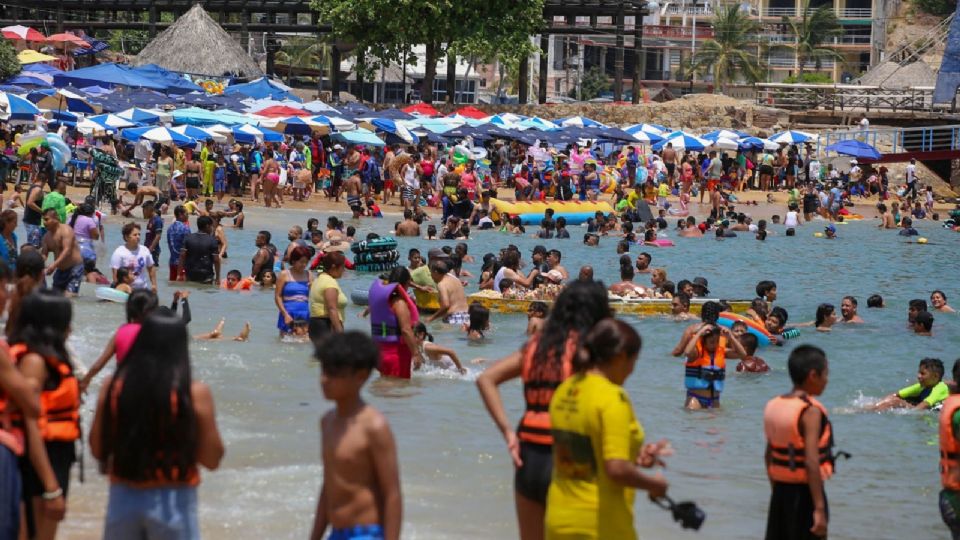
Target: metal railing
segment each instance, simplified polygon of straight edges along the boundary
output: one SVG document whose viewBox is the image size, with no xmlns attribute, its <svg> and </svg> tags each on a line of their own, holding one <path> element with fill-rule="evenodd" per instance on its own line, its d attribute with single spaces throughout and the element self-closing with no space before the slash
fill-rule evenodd
<svg viewBox="0 0 960 540">
<path fill-rule="evenodd" d="M 933 106 L 933 87 L 918 87 L 906 89 L 885 89 L 873 86 L 849 85 L 820 85 L 773 83 L 756 83 L 757 103 L 790 110 L 828 110 L 833 111 L 880 110 L 897 112 L 904 111 L 917 111 L 930 112 L 947 109 L 953 110 L 953 106 Z"/>
<path fill-rule="evenodd" d="M 915 152 L 928 152 L 954 150 L 960 149 L 960 125 L 945 125 L 905 128 L 893 128 L 838 130 L 830 131 L 821 134 L 818 144 L 823 147 L 845 140 L 859 140 L 868 144 L 886 154 L 899 154 Z"/>
<path fill-rule="evenodd" d="M 643 30 L 645 38 L 684 39 L 690 39 L 694 37 L 693 27 L 685 27 L 669 25 L 645 25 Z M 695 36 L 698 39 L 710 39 L 714 37 L 714 30 L 711 28 L 697 26 Z"/>
<path fill-rule="evenodd" d="M 834 8 L 836 16 L 841 19 L 868 19 L 872 18 L 872 8 L 845 8 L 847 9 Z M 784 16 L 793 17 L 800 16 L 800 10 L 793 7 L 767 7 L 762 12 L 762 16 L 767 17 L 780 17 Z M 808 9 L 807 14 L 812 13 L 815 9 Z"/>
</svg>

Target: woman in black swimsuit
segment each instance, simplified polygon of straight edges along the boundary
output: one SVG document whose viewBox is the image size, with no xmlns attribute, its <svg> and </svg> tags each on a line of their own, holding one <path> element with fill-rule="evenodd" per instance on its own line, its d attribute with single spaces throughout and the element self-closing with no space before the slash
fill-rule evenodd
<svg viewBox="0 0 960 540">
<path fill-rule="evenodd" d="M 185 166 L 185 184 L 188 200 L 194 200 L 198 195 L 200 187 L 201 173 L 201 164 L 198 162 L 193 155 L 191 159 Z"/>
</svg>

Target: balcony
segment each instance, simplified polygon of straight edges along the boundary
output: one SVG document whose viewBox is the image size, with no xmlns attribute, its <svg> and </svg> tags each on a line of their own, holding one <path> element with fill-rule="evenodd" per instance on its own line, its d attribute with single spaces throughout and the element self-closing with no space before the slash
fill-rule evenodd
<svg viewBox="0 0 960 540">
<path fill-rule="evenodd" d="M 644 38 L 658 39 L 684 39 L 688 40 L 693 38 L 700 39 L 712 39 L 714 36 L 714 29 L 706 27 L 697 27 L 695 35 L 692 27 L 684 27 L 668 25 L 662 25 L 658 26 L 652 25 L 644 25 Z"/>
<path fill-rule="evenodd" d="M 845 9 L 835 8 L 836 18 L 843 19 L 872 19 L 872 9 L 868 8 L 847 8 Z M 779 18 L 784 16 L 791 17 L 795 17 L 800 16 L 797 9 L 793 7 L 764 7 L 762 16 Z M 815 11 L 811 9 L 808 13 Z"/>
<path fill-rule="evenodd" d="M 845 35 L 835 37 L 823 44 L 827 46 L 841 46 L 846 45 L 869 46 L 871 43 L 871 36 L 867 35 Z M 762 34 L 759 39 L 771 45 L 792 45 L 796 44 L 797 40 L 796 36 L 792 34 Z"/>
</svg>

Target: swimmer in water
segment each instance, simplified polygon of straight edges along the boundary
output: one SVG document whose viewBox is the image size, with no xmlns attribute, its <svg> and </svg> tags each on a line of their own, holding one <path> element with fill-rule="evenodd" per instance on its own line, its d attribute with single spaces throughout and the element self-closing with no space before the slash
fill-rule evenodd
<svg viewBox="0 0 960 540">
<path fill-rule="evenodd" d="M 916 317 L 919 313 L 927 311 L 927 304 L 925 300 L 921 299 L 914 299 L 909 301 L 908 308 L 908 314 L 907 329 L 914 329 L 914 322 Z"/>
<path fill-rule="evenodd" d="M 697 318 L 689 312 L 690 305 L 690 298 L 687 294 L 681 293 L 677 293 L 671 300 L 671 315 L 675 321 L 687 321 Z"/>
<path fill-rule="evenodd" d="M 489 320 L 490 310 L 477 302 L 472 302 L 468 308 L 469 323 L 463 327 L 467 334 L 468 341 L 482 341 L 485 337 L 484 332 L 490 328 Z"/>
<path fill-rule="evenodd" d="M 852 296 L 846 296 L 842 298 L 841 307 L 841 323 L 860 324 L 864 323 L 864 320 L 857 314 L 858 302 L 856 298 Z"/>
<path fill-rule="evenodd" d="M 759 344 L 758 339 L 755 335 L 746 331 L 746 325 L 739 321 L 734 324 L 742 324 L 744 328 L 744 332 L 737 337 L 747 354 L 741 359 L 736 368 L 736 372 L 761 373 L 769 372 L 770 368 L 764 360 L 755 354 Z"/>
<path fill-rule="evenodd" d="M 117 270 L 117 280 L 115 284 L 113 284 L 113 288 L 121 292 L 128 294 L 132 293 L 132 285 L 136 278 L 131 273 L 128 268 L 122 267 Z"/>
<path fill-rule="evenodd" d="M 925 336 L 932 336 L 932 327 L 934 322 L 934 318 L 932 314 L 924 310 L 916 315 L 913 322 L 913 330 L 916 335 Z"/>
<path fill-rule="evenodd" d="M 525 335 L 530 336 L 537 334 L 542 330 L 549 312 L 549 308 L 546 303 L 539 301 L 535 301 L 530 304 L 527 311 L 528 323 Z"/>
<path fill-rule="evenodd" d="M 195 335 L 193 339 L 202 340 L 219 340 L 223 338 L 223 331 L 225 324 L 225 320 L 223 317 L 212 331 L 204 334 Z M 233 341 L 244 342 L 248 340 L 251 329 L 250 323 L 246 322 L 238 335 L 232 338 Z"/>
<path fill-rule="evenodd" d="M 757 297 L 751 303 L 751 307 L 745 312 L 745 316 L 752 319 L 760 324 L 764 324 L 766 318 L 769 312 L 769 306 L 767 301 L 761 297 Z"/>
<path fill-rule="evenodd" d="M 832 326 L 838 321 L 835 311 L 834 305 L 827 303 L 822 303 L 817 308 L 814 326 L 818 332 L 830 332 Z"/>
<path fill-rule="evenodd" d="M 888 396 L 868 409 L 874 411 L 882 411 L 897 408 L 910 408 L 920 410 L 931 409 L 935 407 L 948 397 L 950 392 L 947 384 L 943 382 L 944 368 L 942 361 L 935 358 L 924 358 L 919 363 L 916 383 Z"/>
<path fill-rule="evenodd" d="M 764 280 L 757 283 L 755 289 L 757 296 L 764 299 L 768 304 L 772 304 L 777 298 L 778 291 L 777 290 L 777 285 L 774 281 Z"/>
<path fill-rule="evenodd" d="M 930 299 L 930 303 L 934 311 L 950 313 L 955 313 L 955 310 L 947 304 L 947 298 L 944 292 L 940 290 L 936 290 L 931 293 Z"/>
<path fill-rule="evenodd" d="M 455 351 L 449 348 L 440 346 L 433 343 L 434 338 L 427 330 L 426 326 L 422 322 L 418 322 L 414 327 L 414 336 L 421 349 L 422 356 L 437 366 L 448 369 L 453 366 L 462 374 L 466 374 L 467 370 L 463 367 L 461 362 Z"/>
</svg>

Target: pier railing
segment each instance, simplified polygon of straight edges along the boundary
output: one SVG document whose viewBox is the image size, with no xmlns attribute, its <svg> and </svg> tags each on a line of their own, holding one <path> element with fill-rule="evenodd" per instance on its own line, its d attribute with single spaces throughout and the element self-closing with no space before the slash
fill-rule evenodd
<svg viewBox="0 0 960 540">
<path fill-rule="evenodd" d="M 956 100 L 951 104 L 933 106 L 933 87 L 917 87 L 905 89 L 888 89 L 872 86 L 850 85 L 818 85 L 775 83 L 760 83 L 756 85 L 758 104 L 766 105 L 791 110 L 808 110 L 853 111 L 859 110 L 872 111 L 878 110 L 898 112 L 903 111 L 922 111 L 929 112 L 934 109 L 954 111 Z"/>
<path fill-rule="evenodd" d="M 840 141 L 856 139 L 869 144 L 885 154 L 916 154 L 951 151 L 960 149 L 960 125 L 945 125 L 903 128 L 877 128 L 833 130 L 821 133 L 819 143 L 821 149 Z"/>
</svg>

